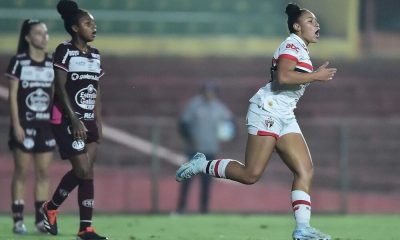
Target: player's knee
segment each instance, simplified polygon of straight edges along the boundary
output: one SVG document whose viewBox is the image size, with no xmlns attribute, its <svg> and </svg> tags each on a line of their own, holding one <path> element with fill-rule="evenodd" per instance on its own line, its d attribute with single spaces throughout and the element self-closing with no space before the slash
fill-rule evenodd
<svg viewBox="0 0 400 240">
<path fill-rule="evenodd" d="M 37 169 L 36 172 L 36 180 L 40 182 L 43 181 L 47 181 L 48 179 L 48 173 L 47 169 Z"/>
<path fill-rule="evenodd" d="M 26 182 L 26 175 L 22 174 L 14 174 L 13 180 L 19 182 L 23 183 Z"/>
<path fill-rule="evenodd" d="M 15 168 L 14 175 L 14 179 L 18 180 L 19 181 L 24 181 L 26 180 L 27 170 L 22 168 L 17 168 L 16 170 Z"/>
<path fill-rule="evenodd" d="M 93 173 L 92 173 L 91 169 L 87 168 L 77 168 L 75 169 L 74 170 L 74 171 L 76 175 L 79 179 L 91 179 L 93 177 Z"/>
<path fill-rule="evenodd" d="M 311 181 L 313 177 L 314 173 L 314 169 L 311 165 L 310 167 L 302 169 L 299 170 L 294 172 L 294 174 L 295 174 L 297 178 L 302 179 L 307 181 Z"/>
</svg>

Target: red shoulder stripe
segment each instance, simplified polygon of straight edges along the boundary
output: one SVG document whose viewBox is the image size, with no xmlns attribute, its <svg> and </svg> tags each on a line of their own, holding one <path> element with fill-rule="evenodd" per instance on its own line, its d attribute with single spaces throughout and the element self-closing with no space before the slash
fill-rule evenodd
<svg viewBox="0 0 400 240">
<path fill-rule="evenodd" d="M 297 63 L 299 62 L 297 58 L 295 56 L 288 54 L 281 54 L 278 59 L 283 58 L 291 60 Z"/>
<path fill-rule="evenodd" d="M 298 62 L 297 65 L 298 66 L 305 68 L 311 71 L 313 71 L 313 66 L 307 63 L 303 62 Z"/>
</svg>

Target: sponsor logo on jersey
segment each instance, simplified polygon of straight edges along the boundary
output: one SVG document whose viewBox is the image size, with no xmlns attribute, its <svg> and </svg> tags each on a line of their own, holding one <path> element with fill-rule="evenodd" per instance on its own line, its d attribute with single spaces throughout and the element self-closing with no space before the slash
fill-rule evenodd
<svg viewBox="0 0 400 240">
<path fill-rule="evenodd" d="M 35 118 L 36 116 L 36 119 L 41 120 L 45 119 L 44 120 L 50 119 L 50 113 L 46 112 L 48 113 L 38 112 L 40 113 L 36 113 Z"/>
<path fill-rule="evenodd" d="M 31 149 L 33 148 L 35 144 L 33 139 L 31 138 L 25 138 L 23 142 L 24 147 L 27 149 Z"/>
<path fill-rule="evenodd" d="M 91 53 L 91 55 L 93 58 L 100 59 L 100 55 L 99 54 Z"/>
<path fill-rule="evenodd" d="M 73 57 L 70 59 L 69 66 L 69 71 L 72 72 L 83 72 L 100 73 L 101 71 L 100 64 L 100 60 L 98 59 L 89 59 L 85 57 Z"/>
<path fill-rule="evenodd" d="M 30 136 L 36 136 L 37 132 L 36 129 L 32 128 L 27 128 L 26 130 L 26 134 Z"/>
<path fill-rule="evenodd" d="M 43 89 L 39 88 L 37 90 L 29 94 L 26 98 L 26 104 L 29 109 L 36 112 L 42 112 L 47 110 L 50 103 L 50 97 Z"/>
<path fill-rule="evenodd" d="M 31 60 L 22 60 L 18 62 L 20 63 L 19 64 L 22 66 L 27 66 L 31 64 Z"/>
<path fill-rule="evenodd" d="M 93 110 L 94 108 L 96 99 L 97 91 L 91 83 L 88 87 L 82 89 L 77 92 L 75 96 L 75 100 L 78 106 L 82 108 L 83 109 L 89 110 Z"/>
<path fill-rule="evenodd" d="M 61 188 L 59 190 L 59 195 L 63 197 L 67 197 L 69 194 L 70 193 L 66 190 Z"/>
<path fill-rule="evenodd" d="M 29 86 L 29 82 L 27 81 L 21 81 L 21 86 L 24 88 L 28 88 Z"/>
<path fill-rule="evenodd" d="M 85 142 L 83 140 L 79 139 L 75 140 L 74 140 L 72 144 L 72 148 L 74 148 L 74 149 L 79 151 L 84 149 L 85 145 Z"/>
<path fill-rule="evenodd" d="M 82 120 L 83 118 L 85 121 L 90 120 L 94 120 L 95 116 L 94 113 L 82 113 L 84 114 L 77 112 L 74 113 L 77 115 L 78 119 Z"/>
<path fill-rule="evenodd" d="M 71 76 L 71 80 L 93 80 L 98 81 L 99 79 L 99 77 L 95 75 L 89 74 L 84 74 L 80 75 L 76 73 L 72 73 Z"/>
<path fill-rule="evenodd" d="M 72 73 L 71 76 L 71 80 L 75 81 L 75 80 L 79 79 L 79 74 L 75 73 Z"/>
<path fill-rule="evenodd" d="M 50 147 L 54 147 L 56 144 L 56 143 L 55 139 L 49 139 L 51 140 L 47 140 L 46 139 L 45 144 Z"/>
<path fill-rule="evenodd" d="M 42 82 L 26 81 L 22 81 L 21 85 L 23 89 L 24 88 L 48 88 L 52 87 L 53 82 Z"/>
<path fill-rule="evenodd" d="M 94 200 L 92 199 L 86 199 L 82 201 L 82 205 L 89 208 L 93 208 L 94 204 Z"/>
<path fill-rule="evenodd" d="M 295 44 L 288 43 L 286 46 L 287 49 L 291 49 L 296 51 L 297 53 L 299 50 L 300 49 L 296 46 L 295 45 Z"/>
<path fill-rule="evenodd" d="M 30 66 L 25 66 L 27 67 L 22 67 L 21 72 L 21 76 L 19 77 L 23 80 L 33 80 L 34 72 L 34 68 Z"/>
<path fill-rule="evenodd" d="M 72 57 L 75 56 L 79 56 L 79 51 L 75 50 L 71 50 L 67 49 L 68 55 Z"/>
<path fill-rule="evenodd" d="M 48 112 L 39 112 L 35 113 L 28 111 L 27 111 L 25 115 L 26 115 L 26 120 L 28 121 L 32 121 L 36 119 L 39 120 L 49 120 L 50 118 L 50 113 Z"/>
<path fill-rule="evenodd" d="M 53 68 L 48 67 L 30 66 L 24 66 L 21 68 L 21 72 L 20 79 L 24 81 L 35 81 L 52 82 L 54 78 L 54 72 Z"/>
<path fill-rule="evenodd" d="M 84 113 L 84 117 L 82 117 L 86 120 L 94 119 L 94 113 Z"/>
</svg>

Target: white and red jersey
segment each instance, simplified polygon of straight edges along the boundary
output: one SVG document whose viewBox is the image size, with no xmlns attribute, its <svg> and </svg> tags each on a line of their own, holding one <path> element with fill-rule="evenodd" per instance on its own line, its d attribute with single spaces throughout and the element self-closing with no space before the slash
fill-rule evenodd
<svg viewBox="0 0 400 240">
<path fill-rule="evenodd" d="M 291 34 L 285 41 L 284 40 L 275 52 L 272 60 L 271 73 L 271 81 L 265 86 L 259 89 L 259 91 L 250 99 L 250 103 L 254 103 L 267 109 L 292 112 L 301 96 L 304 94 L 305 88 L 310 84 L 288 85 L 281 84 L 275 79 L 273 79 L 274 74 L 273 73 L 277 68 L 277 63 L 280 58 L 285 58 L 296 62 L 295 71 L 302 72 L 313 72 L 313 67 L 310 59 L 309 52 L 305 43 L 302 39 L 295 34 Z"/>
</svg>

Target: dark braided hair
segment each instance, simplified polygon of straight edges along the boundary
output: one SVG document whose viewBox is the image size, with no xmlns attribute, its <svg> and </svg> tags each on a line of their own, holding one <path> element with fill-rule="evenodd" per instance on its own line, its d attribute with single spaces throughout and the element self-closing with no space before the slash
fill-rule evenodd
<svg viewBox="0 0 400 240">
<path fill-rule="evenodd" d="M 76 33 L 72 30 L 72 25 L 78 25 L 79 21 L 80 18 L 88 14 L 89 14 L 89 12 L 85 10 L 79 8 L 76 2 L 69 0 L 61 0 L 57 5 L 57 10 L 60 14 L 62 18 L 64 21 L 64 26 L 66 31 L 72 36 Z"/>
<path fill-rule="evenodd" d="M 17 50 L 17 54 L 20 54 L 28 51 L 29 47 L 29 43 L 27 42 L 25 38 L 30 32 L 33 26 L 39 24 L 44 23 L 40 21 L 32 19 L 26 19 L 25 21 L 24 19 L 21 29 L 19 39 Z"/>
<path fill-rule="evenodd" d="M 289 3 L 286 8 L 286 10 L 285 12 L 288 16 L 287 25 L 288 23 L 288 28 L 290 33 L 295 33 L 296 31 L 293 26 L 298 20 L 298 19 L 303 13 L 304 12 L 308 10 L 304 9 L 300 9 L 300 7 L 295 3 Z"/>
</svg>

